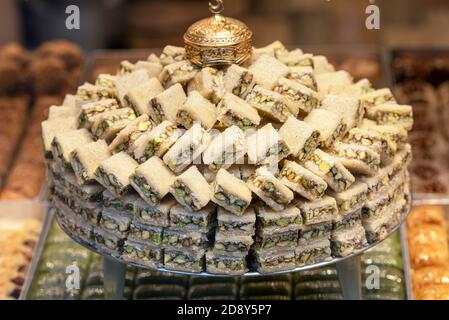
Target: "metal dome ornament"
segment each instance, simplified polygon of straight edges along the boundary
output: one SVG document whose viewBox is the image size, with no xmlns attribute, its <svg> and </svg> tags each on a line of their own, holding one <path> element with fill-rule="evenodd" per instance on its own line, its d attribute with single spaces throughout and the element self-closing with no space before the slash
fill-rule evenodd
<svg viewBox="0 0 449 320">
<path fill-rule="evenodd" d="M 216 66 L 234 64 L 241 64 L 251 56 L 252 46 L 252 31 L 242 22 L 232 18 L 222 16 L 221 13 L 224 9 L 224 5 L 222 0 L 209 2 L 209 8 L 213 16 L 199 21 L 190 26 L 184 36 L 184 40 L 187 58 L 193 63 L 201 67 Z"/>
</svg>

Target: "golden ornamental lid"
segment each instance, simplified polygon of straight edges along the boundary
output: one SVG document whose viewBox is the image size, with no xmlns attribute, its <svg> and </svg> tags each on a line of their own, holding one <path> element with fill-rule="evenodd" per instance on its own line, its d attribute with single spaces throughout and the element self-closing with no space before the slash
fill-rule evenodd
<svg viewBox="0 0 449 320">
<path fill-rule="evenodd" d="M 242 22 L 236 19 L 225 17 L 220 14 L 224 8 L 223 1 L 215 1 L 209 3 L 210 10 L 214 15 L 211 17 L 198 21 L 189 27 L 187 31 L 184 35 L 184 39 L 187 58 L 193 63 L 203 67 L 217 65 L 224 65 L 236 63 L 240 64 L 250 57 L 252 48 L 251 40 L 252 36 L 251 30 Z"/>
</svg>

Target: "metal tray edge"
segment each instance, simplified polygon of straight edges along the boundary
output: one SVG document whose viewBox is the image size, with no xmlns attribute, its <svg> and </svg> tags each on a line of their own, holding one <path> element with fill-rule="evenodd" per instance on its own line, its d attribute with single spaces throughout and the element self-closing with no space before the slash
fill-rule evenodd
<svg viewBox="0 0 449 320">
<path fill-rule="evenodd" d="M 27 298 L 40 260 L 40 258 L 44 248 L 47 236 L 54 218 L 54 212 L 49 207 L 46 213 L 40 235 L 30 264 L 27 273 L 24 284 L 22 287 L 21 293 L 18 300 L 26 300 Z"/>
</svg>

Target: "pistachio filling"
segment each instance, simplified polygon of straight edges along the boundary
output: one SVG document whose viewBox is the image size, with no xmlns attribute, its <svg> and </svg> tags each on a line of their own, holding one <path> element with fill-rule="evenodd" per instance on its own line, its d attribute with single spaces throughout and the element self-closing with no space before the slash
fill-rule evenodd
<svg viewBox="0 0 449 320">
<path fill-rule="evenodd" d="M 396 112 L 378 112 L 376 118 L 378 122 L 378 123 L 385 124 L 390 123 L 407 122 L 412 122 L 413 120 L 413 115 L 410 113 L 405 114 Z"/>
<path fill-rule="evenodd" d="M 223 116 L 223 122 L 229 125 L 235 125 L 242 129 L 246 129 L 255 126 L 255 125 L 250 119 L 246 118 L 243 117 L 235 113 L 230 110 L 228 110 Z"/>
<path fill-rule="evenodd" d="M 254 94 L 250 94 L 250 98 L 248 99 L 249 103 L 254 104 L 261 108 L 266 112 L 270 113 L 272 115 L 277 119 L 281 121 L 286 121 L 288 117 L 293 115 L 289 108 L 282 102 L 275 98 L 271 96 L 265 95 L 259 92 L 255 91 Z"/>
<path fill-rule="evenodd" d="M 88 227 L 87 227 L 77 224 L 74 225 L 74 229 L 73 231 L 82 238 L 88 240 L 89 240 L 93 237 L 92 230 Z"/>
<path fill-rule="evenodd" d="M 209 165 L 209 168 L 213 171 L 217 171 L 225 164 L 235 163 L 234 162 L 235 158 L 236 152 L 234 144 L 232 147 L 222 152 L 221 156 L 219 159 L 215 159 L 213 163 Z"/>
<path fill-rule="evenodd" d="M 171 48 L 167 48 L 161 53 L 160 58 L 162 60 L 169 60 L 174 62 L 178 61 L 182 61 L 184 59 L 184 55 L 182 51 L 176 51 L 169 49 Z"/>
<path fill-rule="evenodd" d="M 111 216 L 103 214 L 100 220 L 100 224 L 106 229 L 111 231 L 115 231 L 121 233 L 126 233 L 129 229 L 130 225 L 130 221 L 127 219 L 117 219 Z"/>
<path fill-rule="evenodd" d="M 151 122 L 147 121 L 143 121 L 138 123 L 136 129 L 132 132 L 122 138 L 122 142 L 120 144 L 116 146 L 115 151 L 117 153 L 123 151 L 127 151 L 129 150 L 131 145 L 144 133 L 149 129 L 152 127 Z"/>
<path fill-rule="evenodd" d="M 97 87 L 94 89 L 89 89 L 81 87 L 79 87 L 76 94 L 78 98 L 79 98 L 83 101 L 97 101 L 105 99 L 114 98 L 115 98 L 115 95 L 113 90 L 109 88 L 103 87 Z"/>
<path fill-rule="evenodd" d="M 395 101 L 394 97 L 390 94 L 384 94 L 386 95 L 375 96 L 367 98 L 364 99 L 364 104 L 367 108 L 372 107 L 379 105 L 384 104 L 388 102 L 395 102 Z"/>
<path fill-rule="evenodd" d="M 274 91 L 279 93 L 288 97 L 292 100 L 296 102 L 300 105 L 301 105 L 303 110 L 307 112 L 309 112 L 313 109 L 318 107 L 320 102 L 319 103 L 319 99 L 312 94 L 305 93 L 300 91 L 297 91 L 287 85 L 279 85 L 274 88 Z"/>
<path fill-rule="evenodd" d="M 219 270 L 243 271 L 245 270 L 245 263 L 244 259 L 226 257 L 220 256 L 222 257 L 215 257 L 210 261 L 207 262 L 210 263 L 216 268 Z"/>
<path fill-rule="evenodd" d="M 333 215 L 335 214 L 335 210 L 334 208 L 330 206 L 331 207 L 322 207 L 306 209 L 301 209 L 302 217 L 304 218 L 304 222 L 307 224 L 314 220 Z"/>
<path fill-rule="evenodd" d="M 161 82 L 165 88 L 170 81 L 177 82 L 179 82 L 174 79 L 179 79 L 183 81 L 187 81 L 192 78 L 193 78 L 194 74 L 195 68 L 193 65 L 189 64 L 184 64 L 173 70 L 166 69 L 167 72 L 163 73 L 162 79 Z"/>
<path fill-rule="evenodd" d="M 131 110 L 121 114 L 114 115 L 110 115 L 102 119 L 95 132 L 95 136 L 100 139 L 106 131 L 115 124 L 120 121 L 131 121 L 135 119 L 136 119 L 136 117 L 135 113 Z"/>
<path fill-rule="evenodd" d="M 111 174 L 109 174 L 105 171 L 103 167 L 99 166 L 95 173 L 96 177 L 100 179 L 101 180 L 103 185 L 109 189 L 113 189 L 117 194 L 123 194 L 129 191 L 129 186 L 126 186 L 121 183 L 115 175 Z"/>
<path fill-rule="evenodd" d="M 380 202 L 376 203 L 376 205 L 371 207 L 363 207 L 361 212 L 363 218 L 367 219 L 372 217 L 377 216 L 382 213 L 385 208 L 391 203 L 391 199 L 390 197 L 386 197 Z"/>
<path fill-rule="evenodd" d="M 161 198 L 158 192 L 151 187 L 151 186 L 145 178 L 136 174 L 135 174 L 130 177 L 133 183 L 133 186 L 138 188 L 139 189 L 139 193 L 142 193 L 144 197 L 148 200 L 153 204 L 157 204 L 160 202 Z"/>
<path fill-rule="evenodd" d="M 376 157 L 372 154 L 363 150 L 359 150 L 350 148 L 348 147 L 349 148 L 344 148 L 338 151 L 337 155 L 342 158 L 344 158 L 352 160 L 358 160 L 363 162 L 368 165 L 370 169 L 375 170 L 379 168 L 380 162 L 380 158 Z"/>
<path fill-rule="evenodd" d="M 191 191 L 189 187 L 177 179 L 174 184 L 175 196 L 178 201 L 189 207 L 195 211 L 201 209 L 201 205 L 198 199 L 195 194 Z"/>
<path fill-rule="evenodd" d="M 276 233 L 269 235 L 267 235 L 263 237 L 258 237 L 258 241 L 260 248 L 265 249 L 274 248 L 272 247 L 281 246 L 287 246 L 289 245 L 296 246 L 298 239 L 298 231 L 286 231 L 288 232 Z"/>
<path fill-rule="evenodd" d="M 188 164 L 194 160 L 193 158 L 196 151 L 201 145 L 201 142 L 203 138 L 203 132 L 201 132 L 196 140 L 191 142 L 188 148 L 182 148 L 178 154 L 174 156 L 174 157 L 167 165 L 172 171 L 176 171 L 177 167 L 182 166 Z"/>
<path fill-rule="evenodd" d="M 97 116 L 107 111 L 110 111 L 119 109 L 119 105 L 114 103 L 111 103 L 107 105 L 102 104 L 98 104 L 89 108 L 83 108 L 80 114 L 79 118 L 80 126 L 83 127 L 87 126 L 88 124 L 92 124 Z"/>
<path fill-rule="evenodd" d="M 352 251 L 361 247 L 361 243 L 359 239 L 358 238 L 354 238 L 347 241 L 332 240 L 331 247 L 333 253 L 336 254 L 341 255 L 345 255 L 352 252 Z"/>
<path fill-rule="evenodd" d="M 187 233 L 188 234 L 182 234 L 174 232 L 165 231 L 162 240 L 162 246 L 179 246 L 184 248 L 201 247 L 206 247 L 208 244 L 207 237 L 203 237 L 195 238 L 191 236 Z"/>
<path fill-rule="evenodd" d="M 171 224 L 174 226 L 186 227 L 192 225 L 197 226 L 201 228 L 207 228 L 210 224 L 210 219 L 208 216 L 204 216 L 197 213 L 186 213 L 182 215 L 171 215 L 170 220 Z"/>
<path fill-rule="evenodd" d="M 152 249 L 148 247 L 144 246 L 133 246 L 125 243 L 124 248 L 124 255 L 128 258 L 138 259 L 143 261 L 150 262 L 157 262 L 161 261 L 162 257 L 162 252 L 158 249 Z"/>
<path fill-rule="evenodd" d="M 320 225 L 301 232 L 301 239 L 304 240 L 309 240 L 318 238 L 326 236 L 330 236 L 330 234 L 332 227 L 332 223 L 325 223 L 327 224 Z"/>
<path fill-rule="evenodd" d="M 77 176 L 82 182 L 83 183 L 87 183 L 92 182 L 92 180 L 88 175 L 88 174 L 79 158 L 78 154 L 75 152 L 73 152 L 72 157 L 72 167 Z"/>
<path fill-rule="evenodd" d="M 366 199 L 366 194 L 367 193 L 363 192 L 352 196 L 349 200 L 342 200 L 336 199 L 337 201 L 337 206 L 340 212 L 346 212 L 349 210 L 356 208 L 361 205 L 363 204 Z"/>
<path fill-rule="evenodd" d="M 155 114 L 156 118 L 156 120 L 160 123 L 164 121 L 166 117 L 165 118 L 165 114 L 161 104 L 157 102 L 157 99 L 152 99 L 151 101 L 151 105 Z"/>
<path fill-rule="evenodd" d="M 121 75 L 129 74 L 130 73 L 136 70 L 136 66 L 128 61 L 122 61 L 120 64 L 119 72 L 117 72 Z"/>
<path fill-rule="evenodd" d="M 326 190 L 326 186 L 321 184 L 317 184 L 314 180 L 310 179 L 303 175 L 299 174 L 292 168 L 290 166 L 286 166 L 280 171 L 280 176 L 287 178 L 291 182 L 298 185 L 303 189 L 318 198 L 322 196 Z"/>
<path fill-rule="evenodd" d="M 164 259 L 165 264 L 169 263 L 177 265 L 181 267 L 187 268 L 195 270 L 201 270 L 203 261 L 202 259 L 197 260 L 195 256 L 190 256 L 182 252 L 176 251 L 173 251 L 169 252 L 165 252 Z"/>
<path fill-rule="evenodd" d="M 187 128 L 190 128 L 192 125 L 194 120 L 192 118 L 187 111 L 183 110 L 179 112 L 178 113 L 178 122 L 182 125 Z"/>
<path fill-rule="evenodd" d="M 388 233 L 388 228 L 386 225 L 382 225 L 377 231 L 372 230 L 366 231 L 366 236 L 369 241 L 378 240 L 383 239 Z"/>
<path fill-rule="evenodd" d="M 238 84 L 232 89 L 232 93 L 237 96 L 239 96 L 243 95 L 248 91 L 249 87 L 253 80 L 253 75 L 250 73 L 245 71 L 240 78 Z"/>
<path fill-rule="evenodd" d="M 160 153 L 160 148 L 162 144 L 170 139 L 174 133 L 176 128 L 176 126 L 171 125 L 166 127 L 164 131 L 157 137 L 152 138 L 147 142 L 147 146 L 145 149 L 144 155 L 143 156 L 139 158 L 139 163 L 142 163 L 146 161 L 155 155 Z"/>
<path fill-rule="evenodd" d="M 87 192 L 84 188 L 79 186 L 76 184 L 72 183 L 67 180 L 61 175 L 54 172 L 53 171 L 53 176 L 56 181 L 63 187 L 67 190 L 70 190 L 71 193 L 83 200 L 88 201 L 94 201 L 92 202 L 98 201 L 102 199 L 102 192 L 99 192 L 101 191 L 91 193 Z"/>
<path fill-rule="evenodd" d="M 217 189 L 214 194 L 214 198 L 219 201 L 217 202 L 223 203 L 228 207 L 232 207 L 235 211 L 239 212 L 243 212 L 249 204 L 244 200 L 233 194 L 225 190 L 220 186 L 218 186 Z"/>
<path fill-rule="evenodd" d="M 320 146 L 324 148 L 330 148 L 337 139 L 342 136 L 346 128 L 346 125 L 341 123 L 335 128 L 335 129 L 332 133 L 327 139 L 320 142 Z"/>
<path fill-rule="evenodd" d="M 117 210 L 117 211 L 124 212 L 130 214 L 134 214 L 134 205 L 119 198 L 108 198 L 104 197 L 103 202 L 104 207 L 109 208 L 113 208 Z"/>
<path fill-rule="evenodd" d="M 223 222 L 225 221 L 218 220 L 218 229 L 220 232 L 224 232 L 243 231 L 248 232 L 252 231 L 254 227 L 254 223 L 252 222 L 233 221 L 229 221 Z"/>
<path fill-rule="evenodd" d="M 123 245 L 124 239 L 118 239 L 114 237 L 106 237 L 99 233 L 95 232 L 94 233 L 94 237 L 96 241 L 97 244 L 103 245 L 108 248 L 112 250 L 119 250 L 122 245 Z"/>
<path fill-rule="evenodd" d="M 153 223 L 156 221 L 163 220 L 167 219 L 167 214 L 160 210 L 156 207 L 152 208 L 148 207 L 149 208 L 142 208 L 135 206 L 134 209 L 134 216 L 135 216 L 143 220 L 143 221 L 147 221 Z"/>
<path fill-rule="evenodd" d="M 145 226 L 133 223 L 130 225 L 129 232 L 129 237 L 140 240 L 144 240 L 146 242 L 150 242 L 156 245 L 160 245 L 162 240 L 162 229 L 149 226 Z"/>
<path fill-rule="evenodd" d="M 106 77 L 102 77 L 101 74 L 97 79 L 95 83 L 96 86 L 104 87 L 113 90 L 115 89 L 115 76 L 114 79 Z"/>
<path fill-rule="evenodd" d="M 337 166 L 329 163 L 322 159 L 315 153 L 313 153 L 310 159 L 324 175 L 333 180 L 336 186 L 338 186 L 338 190 L 341 191 L 346 190 L 350 186 L 351 182 L 347 179 L 346 179 Z"/>
<path fill-rule="evenodd" d="M 348 216 L 339 221 L 334 223 L 333 226 L 333 232 L 343 229 L 348 229 L 354 227 L 355 225 L 360 224 L 360 216 L 357 214 L 352 214 Z"/>
<path fill-rule="evenodd" d="M 307 87 L 315 91 L 317 91 L 317 84 L 312 74 L 308 73 L 290 72 L 287 78 L 291 80 L 294 80 Z"/>
<path fill-rule="evenodd" d="M 348 135 L 348 141 L 352 143 L 356 143 L 360 144 L 364 146 L 370 147 L 377 151 L 387 155 L 387 156 L 391 156 L 393 152 L 389 141 L 380 135 L 378 136 L 371 135 L 358 132 L 357 133 L 349 132 Z"/>
<path fill-rule="evenodd" d="M 305 265 L 317 263 L 323 261 L 329 257 L 330 257 L 331 253 L 331 248 L 329 247 L 326 247 L 322 248 L 315 248 L 302 252 L 297 256 L 296 260 L 299 265 Z"/>
<path fill-rule="evenodd" d="M 242 253 L 246 253 L 249 251 L 251 244 L 245 243 L 237 240 L 227 239 L 228 240 L 224 240 L 220 241 L 216 240 L 215 241 L 214 249 L 218 251 L 222 251 L 230 253 L 234 253 L 238 252 Z"/>
<path fill-rule="evenodd" d="M 305 160 L 309 158 L 310 156 L 316 149 L 319 145 L 319 137 L 320 135 L 318 131 L 313 131 L 310 137 L 306 139 L 306 140 L 303 147 L 300 151 L 298 155 L 299 160 Z"/>
<path fill-rule="evenodd" d="M 289 199 L 286 198 L 276 187 L 273 182 L 269 181 L 268 181 L 262 177 L 256 177 L 254 180 L 254 184 L 257 188 L 261 190 L 265 196 L 271 199 L 278 204 L 283 205 L 285 205 L 289 203 Z"/>
<path fill-rule="evenodd" d="M 69 169 L 71 168 L 71 164 L 64 158 L 64 153 L 63 153 L 61 145 L 55 140 L 52 143 L 52 148 L 53 150 L 56 154 L 56 156 L 61 163 L 63 167 Z"/>
<path fill-rule="evenodd" d="M 266 267 L 275 267 L 284 264 L 294 263 L 295 261 L 295 257 L 293 254 L 292 256 L 286 255 L 279 255 L 275 256 L 270 256 L 264 257 L 264 261 L 259 261 L 261 265 L 265 266 Z"/>
<path fill-rule="evenodd" d="M 279 227 L 284 227 L 292 225 L 301 225 L 302 221 L 301 217 L 298 215 L 293 215 L 295 216 L 285 217 L 281 217 L 274 219 L 267 219 L 263 217 L 259 217 L 260 219 L 260 225 L 262 228 Z"/>
<path fill-rule="evenodd" d="M 83 208 L 81 207 L 75 210 L 79 210 L 80 215 L 87 221 L 91 222 L 94 225 L 98 224 L 100 220 L 101 216 L 100 212 L 98 209 L 90 208 Z"/>
<path fill-rule="evenodd" d="M 286 157 L 290 154 L 290 149 L 287 145 L 283 140 L 280 140 L 280 141 L 272 146 L 267 150 L 265 154 L 265 158 L 258 162 L 260 163 L 264 161 L 264 160 L 271 159 L 274 157 L 278 157 L 278 161 Z"/>
</svg>

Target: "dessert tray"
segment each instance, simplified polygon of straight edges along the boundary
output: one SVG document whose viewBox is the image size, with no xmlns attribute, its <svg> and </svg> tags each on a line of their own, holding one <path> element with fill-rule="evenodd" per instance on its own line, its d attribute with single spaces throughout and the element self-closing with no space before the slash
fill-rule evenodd
<svg viewBox="0 0 449 320">
<path fill-rule="evenodd" d="M 315 56 L 298 49 L 289 51 L 279 41 L 262 48 L 251 48 L 251 33 L 244 24 L 220 15 L 222 7 L 219 2 L 210 9 L 216 15 L 191 26 L 185 36 L 186 48 L 166 46 L 159 57 L 152 53 L 147 59 L 133 63 L 123 60 L 116 75 L 100 74 L 95 82 L 82 84 L 75 95 L 68 95 L 62 106 L 51 106 L 48 120 L 42 122 L 43 140 L 48 166 L 50 196 L 58 223 L 77 242 L 105 256 L 105 273 L 109 296 L 118 298 L 123 284 L 125 264 L 177 273 L 218 276 L 227 275 L 251 276 L 297 271 L 337 262 L 345 298 L 360 298 L 359 254 L 387 237 L 398 228 L 408 213 L 411 202 L 407 166 L 411 158 L 411 148 L 407 141 L 407 132 L 413 125 L 412 107 L 397 104 L 389 88 L 375 90 L 366 78 L 355 83 L 349 73 L 335 70 L 324 56 Z"/>
</svg>

